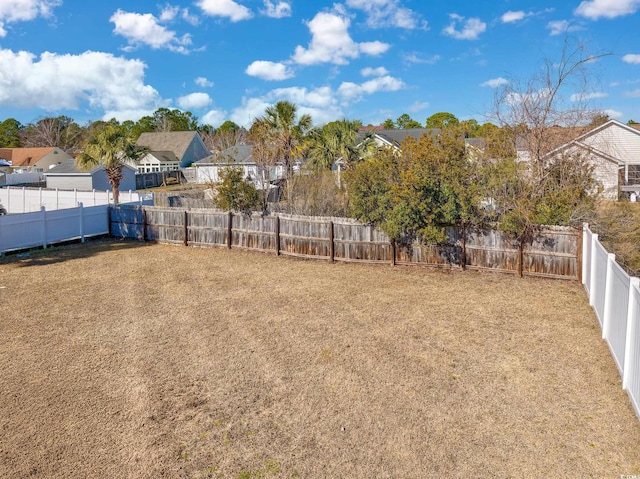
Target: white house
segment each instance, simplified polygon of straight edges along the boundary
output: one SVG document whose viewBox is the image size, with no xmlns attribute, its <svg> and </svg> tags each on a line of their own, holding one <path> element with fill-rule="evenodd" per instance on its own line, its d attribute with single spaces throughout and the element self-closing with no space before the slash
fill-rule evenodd
<svg viewBox="0 0 640 479">
<path fill-rule="evenodd" d="M 588 131 L 549 153 L 550 157 L 562 154 L 571 155 L 583 155 L 594 168 L 594 178 L 599 182 L 603 189 L 603 197 L 612 200 L 618 200 L 619 192 L 640 195 L 640 131 L 615 120 L 611 120 Z"/>
<path fill-rule="evenodd" d="M 146 148 L 149 152 L 137 166 L 140 172 L 155 171 L 166 171 L 171 169 L 175 169 L 175 162 L 178 161 L 178 168 L 184 168 L 210 155 L 210 153 L 203 141 L 198 132 L 192 131 L 173 131 L 169 132 L 146 132 L 141 134 L 136 143 L 137 146 Z"/>
<path fill-rule="evenodd" d="M 262 189 L 283 179 L 286 175 L 285 169 L 283 164 L 279 163 L 266 169 L 256 163 L 252 153 L 254 148 L 249 144 L 234 146 L 222 151 L 211 155 L 197 162 L 193 165 L 196 171 L 195 175 L 197 183 L 215 183 L 220 181 L 220 171 L 230 166 L 235 167 L 243 168 L 243 177 L 247 180 L 253 182 L 257 189 Z"/>
</svg>

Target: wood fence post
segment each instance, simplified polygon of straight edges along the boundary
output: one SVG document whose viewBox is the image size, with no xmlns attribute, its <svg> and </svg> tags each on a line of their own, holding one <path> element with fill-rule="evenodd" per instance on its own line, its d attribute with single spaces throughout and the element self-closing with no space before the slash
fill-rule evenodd
<svg viewBox="0 0 640 479">
<path fill-rule="evenodd" d="M 141 207 L 142 211 L 142 241 L 145 242 L 146 238 L 147 216 L 146 209 L 143 207 Z"/>
<path fill-rule="evenodd" d="M 108 203 L 107 205 L 107 211 L 108 231 L 108 235 L 111 236 L 112 236 L 112 229 L 111 220 L 112 222 L 111 213 L 111 207 Z"/>
<path fill-rule="evenodd" d="M 232 249 L 232 237 L 233 217 L 233 212 L 229 210 L 228 217 L 228 232 L 227 245 L 228 249 Z"/>
<path fill-rule="evenodd" d="M 328 225 L 329 241 L 329 258 L 332 263 L 334 262 L 335 253 L 334 236 L 334 225 L 333 221 L 330 221 Z"/>
<path fill-rule="evenodd" d="M 186 209 L 184 212 L 184 246 L 188 246 L 188 212 Z"/>
<path fill-rule="evenodd" d="M 462 225 L 462 241 L 461 262 L 461 266 L 463 271 L 466 270 L 466 225 Z"/>
<path fill-rule="evenodd" d="M 517 258 L 517 273 L 518 277 L 523 277 L 523 241 L 519 241 L 518 243 Z"/>
<path fill-rule="evenodd" d="M 275 243 L 276 255 L 279 256 L 280 254 L 280 217 L 276 215 L 275 220 Z"/>
<path fill-rule="evenodd" d="M 391 265 L 394 266 L 396 265 L 396 244 L 395 240 L 392 240 L 391 243 L 391 254 L 392 256 L 391 261 Z"/>
</svg>

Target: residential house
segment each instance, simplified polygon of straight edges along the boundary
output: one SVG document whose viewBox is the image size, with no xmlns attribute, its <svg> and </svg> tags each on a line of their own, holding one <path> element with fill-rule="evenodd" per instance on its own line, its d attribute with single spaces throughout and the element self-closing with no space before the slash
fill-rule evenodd
<svg viewBox="0 0 640 479">
<path fill-rule="evenodd" d="M 76 160 L 71 159 L 56 166 L 44 173 L 46 180 L 46 188 L 53 189 L 71 190 L 75 189 L 83 191 L 100 190 L 111 190 L 111 186 L 108 180 L 106 170 L 104 165 L 99 165 L 89 170 L 83 170 L 77 166 Z M 119 187 L 120 191 L 136 190 L 136 169 L 128 165 L 124 165 L 122 172 L 123 176 Z"/>
<path fill-rule="evenodd" d="M 614 200 L 618 199 L 619 193 L 640 195 L 640 130 L 613 120 L 609 121 L 590 130 L 550 152 L 549 156 L 566 155 L 584 155 L 593 167 L 594 178 L 602 186 L 604 198 Z"/>
<path fill-rule="evenodd" d="M 139 172 L 164 171 L 185 168 L 198 161 L 210 155 L 210 151 L 208 150 L 198 132 L 192 131 L 172 131 L 170 132 L 146 132 L 141 134 L 136 143 L 137 146 L 146 148 L 148 152 L 136 166 Z"/>
<path fill-rule="evenodd" d="M 30 173 L 43 172 L 54 166 L 73 158 L 71 156 L 58 147 L 40 147 L 36 148 L 0 148 L 0 159 L 9 162 L 14 173 L 28 172 Z"/>
<path fill-rule="evenodd" d="M 244 144 L 234 146 L 220 152 L 215 153 L 193 164 L 196 172 L 195 176 L 198 183 L 215 183 L 220 181 L 220 171 L 224 168 L 231 166 L 238 167 L 243 169 L 243 177 L 247 180 L 253 182 L 257 189 L 263 189 L 268 185 L 270 187 L 284 178 L 286 174 L 285 169 L 283 164 L 279 163 L 267 169 L 262 168 L 253 157 L 253 148 L 251 144 Z"/>
</svg>

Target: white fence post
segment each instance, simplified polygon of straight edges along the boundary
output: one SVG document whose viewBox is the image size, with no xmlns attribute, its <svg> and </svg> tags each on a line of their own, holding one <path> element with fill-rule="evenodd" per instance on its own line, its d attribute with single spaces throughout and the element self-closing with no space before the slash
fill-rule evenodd
<svg viewBox="0 0 640 479">
<path fill-rule="evenodd" d="M 56 189 L 56 210 L 60 209 L 59 208 L 59 191 L 57 187 Z"/>
<path fill-rule="evenodd" d="M 23 186 L 22 189 L 22 212 L 25 213 L 26 211 L 26 187 Z"/>
<path fill-rule="evenodd" d="M 77 208 L 78 205 L 77 190 L 78 189 L 74 188 L 74 203 Z"/>
<path fill-rule="evenodd" d="M 636 294 L 635 290 L 640 288 L 640 279 L 636 277 L 632 277 L 630 280 L 629 300 L 626 326 L 625 349 L 623 368 L 622 386 L 624 390 L 628 390 L 629 383 L 631 379 L 632 367 L 637 351 L 633 351 L 633 339 L 637 333 L 637 323 L 638 309 L 637 302 L 635 298 Z"/>
<path fill-rule="evenodd" d="M 602 320 L 602 338 L 605 339 L 609 337 L 610 331 L 610 327 L 613 304 L 613 278 L 614 280 L 613 266 L 615 262 L 615 254 L 608 253 L 607 258 L 605 290 L 605 295 L 604 312 Z"/>
<path fill-rule="evenodd" d="M 40 186 L 39 191 L 39 207 L 41 208 L 43 206 L 42 201 L 42 189 Z"/>
<path fill-rule="evenodd" d="M 582 276 L 581 280 L 583 285 L 586 285 L 587 277 L 587 266 L 586 268 L 587 262 L 592 258 L 586 258 L 585 256 L 588 249 L 587 245 L 588 241 L 587 235 L 588 229 L 589 231 L 588 223 L 583 223 L 582 248 L 582 256 L 583 254 L 582 263 Z"/>
<path fill-rule="evenodd" d="M 7 189 L 7 212 L 11 213 L 11 186 L 8 186 Z"/>
<path fill-rule="evenodd" d="M 595 289 L 597 289 L 596 278 L 596 270 L 595 266 L 596 260 L 596 245 L 598 241 L 598 234 L 592 234 L 591 254 L 590 263 L 590 274 L 591 276 L 590 281 L 589 302 L 590 306 L 594 306 L 594 299 L 596 295 Z"/>
<path fill-rule="evenodd" d="M 42 243 L 43 249 L 47 249 L 47 237 L 46 216 L 46 209 L 43 205 L 40 210 L 41 212 L 42 218 L 41 229 L 42 239 Z"/>
</svg>

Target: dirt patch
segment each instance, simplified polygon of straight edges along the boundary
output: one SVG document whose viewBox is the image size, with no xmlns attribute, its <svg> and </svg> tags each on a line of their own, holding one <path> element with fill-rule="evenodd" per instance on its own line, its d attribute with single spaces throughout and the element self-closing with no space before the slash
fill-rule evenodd
<svg viewBox="0 0 640 479">
<path fill-rule="evenodd" d="M 189 248 L 124 242 L 106 242 L 73 246 L 0 261 L 0 477 L 260 478 L 293 477 L 411 478 L 442 477 L 618 477 L 622 474 L 640 474 L 640 427 L 581 286 L 577 283 L 470 272 L 447 273 L 418 268 L 376 267 L 294 260 L 238 250 Z"/>
</svg>

